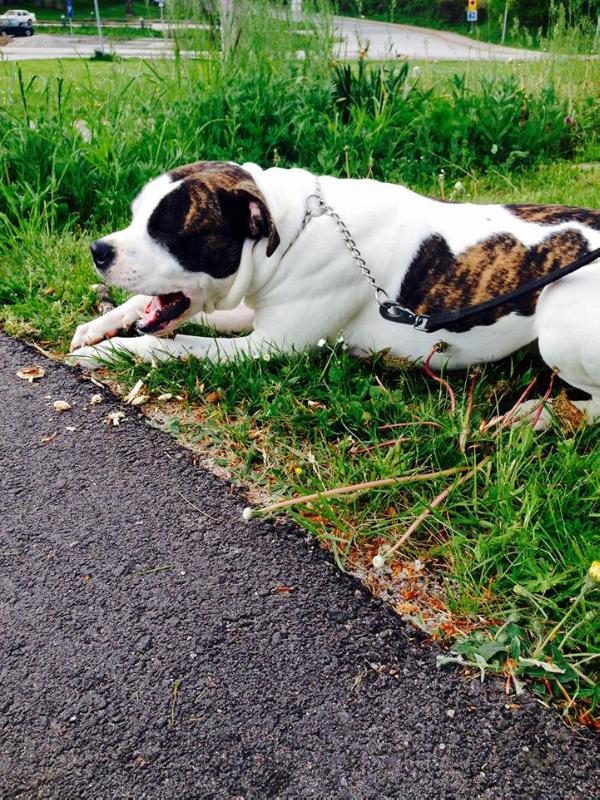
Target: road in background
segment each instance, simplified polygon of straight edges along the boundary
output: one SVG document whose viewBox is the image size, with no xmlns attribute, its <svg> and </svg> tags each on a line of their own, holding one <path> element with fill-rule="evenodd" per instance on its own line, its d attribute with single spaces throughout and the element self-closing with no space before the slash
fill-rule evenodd
<svg viewBox="0 0 600 800">
<path fill-rule="evenodd" d="M 361 52 L 367 51 L 371 60 L 406 58 L 424 60 L 450 60 L 454 61 L 491 60 L 538 60 L 545 57 L 544 53 L 488 44 L 458 34 L 405 25 L 392 24 L 345 17 L 334 17 L 334 34 L 343 41 L 334 44 L 334 57 L 339 58 L 357 59 Z M 19 60 L 90 57 L 98 46 L 96 37 L 43 34 L 38 34 L 28 39 L 16 38 L 0 49 L 0 58 L 10 61 Z M 153 58 L 171 56 L 173 51 L 172 41 L 166 40 L 137 38 L 123 42 L 109 41 L 107 49 L 122 57 Z M 151 27 L 158 30 L 161 23 L 153 23 Z"/>
</svg>

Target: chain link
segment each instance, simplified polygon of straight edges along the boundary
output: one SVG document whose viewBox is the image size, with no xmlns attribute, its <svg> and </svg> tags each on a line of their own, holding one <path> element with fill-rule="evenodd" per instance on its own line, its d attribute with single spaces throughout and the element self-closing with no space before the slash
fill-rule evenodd
<svg viewBox="0 0 600 800">
<path fill-rule="evenodd" d="M 325 202 L 320 181 L 316 178 L 316 190 L 314 194 L 307 197 L 305 205 L 305 215 L 301 227 L 300 232 L 305 228 L 311 218 L 326 215 L 330 216 L 335 222 L 341 233 L 344 242 L 361 274 L 366 278 L 374 291 L 376 300 L 380 306 L 389 299 L 387 292 L 381 287 L 377 283 L 348 228 L 337 212 Z"/>
</svg>

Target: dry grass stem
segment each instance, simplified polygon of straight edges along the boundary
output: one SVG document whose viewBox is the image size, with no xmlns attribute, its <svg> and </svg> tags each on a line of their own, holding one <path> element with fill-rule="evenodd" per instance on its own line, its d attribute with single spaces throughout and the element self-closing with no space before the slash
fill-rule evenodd
<svg viewBox="0 0 600 800">
<path fill-rule="evenodd" d="M 398 550 L 419 527 L 422 523 L 432 512 L 435 508 L 445 501 L 452 491 L 470 479 L 491 460 L 491 456 L 487 456 L 480 461 L 476 466 L 458 480 L 453 483 L 438 495 L 431 503 L 414 521 L 406 531 L 394 545 L 384 553 L 386 559 Z"/>
<path fill-rule="evenodd" d="M 468 469 L 465 465 L 435 472 L 420 473 L 359 483 L 307 495 L 300 496 L 276 503 L 257 509 L 252 509 L 250 514 L 245 512 L 246 519 L 253 516 L 271 513 L 300 504 L 306 504 L 313 501 L 375 488 L 394 485 L 403 485 L 416 482 L 429 481 L 458 474 Z"/>
</svg>

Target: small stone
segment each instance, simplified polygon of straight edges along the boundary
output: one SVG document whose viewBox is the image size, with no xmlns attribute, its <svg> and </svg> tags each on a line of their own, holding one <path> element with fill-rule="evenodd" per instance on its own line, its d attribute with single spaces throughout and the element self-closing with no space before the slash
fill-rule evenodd
<svg viewBox="0 0 600 800">
<path fill-rule="evenodd" d="M 272 636 L 271 641 L 273 645 L 279 645 L 282 639 L 282 635 L 280 631 L 275 631 Z"/>
<path fill-rule="evenodd" d="M 140 652 L 144 652 L 149 649 L 152 642 L 152 639 L 150 635 L 146 635 L 141 637 L 138 641 L 136 645 L 136 651 Z"/>
<path fill-rule="evenodd" d="M 456 713 L 454 709 L 448 709 L 446 710 L 446 714 L 450 719 L 454 718 Z"/>
</svg>

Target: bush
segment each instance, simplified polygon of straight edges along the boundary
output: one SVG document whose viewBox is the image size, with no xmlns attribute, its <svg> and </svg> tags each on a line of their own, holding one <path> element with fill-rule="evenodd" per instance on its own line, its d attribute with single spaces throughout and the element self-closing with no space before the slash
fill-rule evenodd
<svg viewBox="0 0 600 800">
<path fill-rule="evenodd" d="M 175 165 L 199 159 L 256 161 L 262 164 L 299 165 L 323 173 L 372 177 L 407 183 L 426 190 L 433 186 L 441 169 L 457 180 L 467 169 L 478 174 L 490 168 L 514 169 L 570 153 L 597 118 L 593 105 L 576 112 L 577 125 L 571 124 L 572 113 L 549 86 L 535 95 L 521 88 L 517 77 L 481 81 L 481 87 L 469 87 L 461 77 L 454 77 L 446 93 L 423 88 L 406 63 L 382 68 L 365 64 L 316 67 L 310 60 L 280 63 L 276 70 L 264 59 L 251 70 L 239 70 L 236 64 L 186 64 L 155 66 L 143 76 L 144 91 L 124 74 L 100 102 L 88 97 L 65 101 L 70 90 L 62 78 L 51 78 L 43 85 L 21 81 L 21 108 L 0 110 L 0 141 L 11 144 L 0 148 L 0 212 L 15 224 L 34 211 L 51 224 L 101 223 L 106 219 L 125 220 L 133 191 L 149 178 Z M 90 133 L 88 142 L 81 137 L 82 120 Z"/>
</svg>

